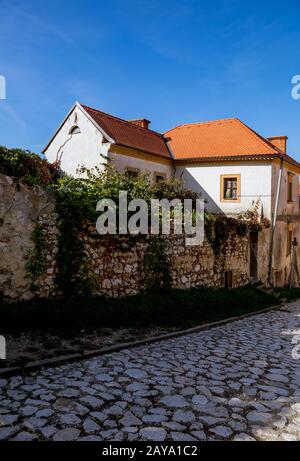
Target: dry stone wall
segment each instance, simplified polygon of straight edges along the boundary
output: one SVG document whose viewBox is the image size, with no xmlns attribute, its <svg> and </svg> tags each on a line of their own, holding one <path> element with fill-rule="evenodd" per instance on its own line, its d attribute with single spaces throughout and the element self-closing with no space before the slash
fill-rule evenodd
<svg viewBox="0 0 300 461">
<path fill-rule="evenodd" d="M 45 272 L 38 281 L 38 295 L 42 297 L 59 296 L 55 284 L 58 230 L 56 225 L 57 217 L 54 211 L 55 203 L 53 193 L 38 187 L 31 187 L 17 183 L 11 178 L 0 175 L 0 191 L 1 195 L 0 216 L 0 291 L 5 297 L 13 300 L 22 299 L 29 299 L 33 296 L 30 279 L 26 276 L 26 262 L 28 254 L 33 245 L 31 235 L 36 224 L 40 223 L 45 230 L 47 251 Z M 167 250 L 171 264 L 171 279 L 173 288 L 188 288 L 198 286 L 223 287 L 225 283 L 225 273 L 230 271 L 232 275 L 232 287 L 244 286 L 249 280 L 249 244 L 248 237 L 232 236 L 219 255 L 215 255 L 209 242 L 205 240 L 202 246 L 186 246 L 184 236 L 172 235 L 167 238 Z M 143 237 L 134 242 L 126 236 L 99 236 L 95 231 L 95 226 L 87 226 L 80 236 L 84 240 L 86 257 L 89 271 L 95 283 L 96 293 L 115 297 L 133 295 L 145 288 L 144 258 L 148 248 L 148 239 Z"/>
<path fill-rule="evenodd" d="M 38 187 L 29 187 L 8 176 L 0 175 L 0 291 L 4 296 L 13 300 L 31 298 L 32 294 L 30 290 L 30 281 L 26 276 L 26 258 L 28 253 L 33 246 L 31 238 L 34 227 L 42 215 L 49 216 L 53 215 L 54 205 L 54 197 L 50 192 Z"/>
</svg>

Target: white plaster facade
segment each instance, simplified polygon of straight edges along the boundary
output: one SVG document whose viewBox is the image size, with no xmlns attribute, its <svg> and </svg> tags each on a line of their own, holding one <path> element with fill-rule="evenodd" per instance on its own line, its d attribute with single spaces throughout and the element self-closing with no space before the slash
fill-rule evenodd
<svg viewBox="0 0 300 461">
<path fill-rule="evenodd" d="M 214 163 L 200 164 L 192 163 L 176 167 L 176 177 L 181 179 L 188 188 L 198 191 L 206 201 L 206 210 L 215 213 L 223 213 L 234 216 L 252 209 L 259 199 L 260 206 L 259 213 L 270 220 L 272 227 L 274 224 L 274 242 L 270 250 L 271 229 L 265 229 L 258 234 L 257 265 L 257 280 L 268 283 L 268 269 L 270 262 L 270 251 L 272 255 L 272 283 L 276 286 L 284 286 L 289 283 L 292 261 L 291 240 L 296 238 L 298 242 L 297 253 L 298 268 L 300 260 L 300 223 L 299 190 L 299 173 L 298 168 L 287 162 L 282 162 L 282 173 L 280 181 L 280 172 L 281 164 L 280 159 L 267 162 L 244 162 L 246 161 L 218 164 Z M 235 202 L 221 201 L 221 175 L 240 175 L 240 200 Z M 288 181 L 292 175 L 292 196 L 290 201 L 288 194 Z M 278 193 L 278 205 L 276 211 L 276 197 Z M 278 189 L 278 180 L 281 184 Z M 292 230 L 292 236 L 288 235 Z"/>
<path fill-rule="evenodd" d="M 243 161 L 238 163 L 226 163 L 218 164 L 214 163 L 202 164 L 192 164 L 176 167 L 176 177 L 182 179 L 186 187 L 198 191 L 206 201 L 206 208 L 209 212 L 218 213 L 224 213 L 230 215 L 235 215 L 246 211 L 252 208 L 259 199 L 265 216 L 270 218 L 271 212 L 272 180 L 272 164 L 260 162 L 247 162 Z M 222 175 L 240 175 L 241 193 L 240 200 L 236 202 L 231 202 L 221 201 L 221 179 Z"/>
<path fill-rule="evenodd" d="M 169 160 L 140 152 L 136 150 L 132 150 L 115 146 L 114 141 L 108 137 L 80 105 L 76 103 L 47 146 L 44 151 L 47 160 L 51 163 L 59 161 L 61 170 L 70 175 L 78 177 L 77 168 L 82 165 L 90 169 L 95 167 L 104 168 L 109 158 L 119 172 L 124 172 L 130 169 L 148 174 L 151 181 L 155 181 L 155 175 L 161 175 L 167 177 L 171 177 L 173 169 L 171 160 Z"/>
<path fill-rule="evenodd" d="M 283 286 L 289 283 L 289 279 L 291 268 L 291 262 L 292 253 L 289 248 L 289 231 L 292 231 L 292 239 L 296 238 L 298 242 L 297 255 L 298 270 L 299 270 L 300 254 L 300 225 L 299 188 L 299 178 L 297 170 L 291 165 L 283 163 L 281 183 L 279 191 L 279 197 L 277 213 L 277 217 L 274 234 L 273 259 L 273 282 L 275 286 Z M 273 190 L 277 189 L 280 176 L 280 162 L 274 162 L 272 166 L 272 178 Z M 288 181 L 291 174 L 293 175 L 292 186 L 292 201 L 288 201 Z M 275 208 L 275 193 L 273 196 L 272 210 Z"/>
<path fill-rule="evenodd" d="M 89 168 L 100 167 L 107 162 L 102 156 L 106 157 L 111 144 L 109 143 L 103 143 L 104 137 L 98 127 L 91 121 L 80 107 L 76 105 L 70 112 L 67 117 L 54 136 L 44 151 L 47 160 L 52 163 L 60 160 L 60 166 L 63 171 L 70 175 L 77 176 L 76 171 L 79 165 L 83 165 Z M 80 133 L 70 134 L 73 127 L 79 127 Z"/>
<path fill-rule="evenodd" d="M 173 169 L 171 161 L 166 161 L 162 159 L 151 156 L 140 155 L 142 157 L 126 155 L 122 153 L 118 152 L 114 152 L 114 146 L 112 146 L 108 156 L 113 162 L 118 172 L 125 172 L 129 169 L 135 170 L 142 174 L 147 174 L 151 182 L 155 182 L 156 175 L 161 175 L 169 179 L 173 174 Z"/>
<path fill-rule="evenodd" d="M 282 176 L 280 189 L 279 193 L 278 214 L 279 216 L 284 215 L 299 215 L 299 175 L 296 169 L 291 165 L 284 163 L 282 171 Z M 273 162 L 272 167 L 272 187 L 273 191 L 277 189 L 278 182 L 280 175 L 279 176 L 280 166 L 280 162 Z M 289 173 L 293 175 L 292 186 L 293 197 L 291 202 L 288 201 L 288 177 Z M 272 207 L 274 210 L 275 202 L 275 196 L 273 193 L 273 202 Z"/>
</svg>

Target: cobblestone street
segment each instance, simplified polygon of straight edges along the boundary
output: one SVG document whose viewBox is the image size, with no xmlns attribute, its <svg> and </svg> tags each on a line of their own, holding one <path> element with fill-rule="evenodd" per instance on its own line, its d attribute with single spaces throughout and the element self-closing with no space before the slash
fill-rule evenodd
<svg viewBox="0 0 300 461">
<path fill-rule="evenodd" d="M 300 440 L 300 360 L 292 357 L 293 339 L 300 331 L 300 302 L 294 302 L 281 309 L 238 321 L 209 331 L 195 333 L 77 363 L 69 364 L 37 372 L 25 377 L 16 377 L 0 380 L 0 440 L 105 440 L 109 441 L 120 440 L 190 441 L 209 440 Z"/>
</svg>

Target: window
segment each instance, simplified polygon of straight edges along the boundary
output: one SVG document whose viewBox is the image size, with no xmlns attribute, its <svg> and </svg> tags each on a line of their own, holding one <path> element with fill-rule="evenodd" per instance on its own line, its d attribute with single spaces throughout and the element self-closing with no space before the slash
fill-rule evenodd
<svg viewBox="0 0 300 461">
<path fill-rule="evenodd" d="M 137 178 L 139 175 L 140 171 L 137 169 L 131 168 L 127 168 L 126 171 L 127 176 L 130 178 Z"/>
<path fill-rule="evenodd" d="M 237 179 L 235 178 L 227 178 L 225 179 L 224 180 L 224 197 L 225 199 L 229 199 L 236 200 L 237 198 Z"/>
<path fill-rule="evenodd" d="M 288 202 L 292 202 L 293 200 L 293 184 L 294 174 L 290 173 L 288 173 L 288 182 L 287 187 L 288 185 L 287 194 L 287 200 Z"/>
<path fill-rule="evenodd" d="M 221 201 L 238 202 L 240 201 L 240 175 L 221 175 Z"/>
<path fill-rule="evenodd" d="M 72 135 L 81 133 L 80 128 L 76 125 L 74 126 L 70 129 L 69 134 Z"/>
<path fill-rule="evenodd" d="M 155 181 L 155 183 L 158 183 L 165 180 L 166 178 L 164 174 L 162 173 L 158 173 L 154 175 Z"/>
<path fill-rule="evenodd" d="M 291 223 L 288 224 L 287 235 L 287 255 L 288 257 L 291 253 L 292 244 L 293 236 L 293 224 Z"/>
</svg>

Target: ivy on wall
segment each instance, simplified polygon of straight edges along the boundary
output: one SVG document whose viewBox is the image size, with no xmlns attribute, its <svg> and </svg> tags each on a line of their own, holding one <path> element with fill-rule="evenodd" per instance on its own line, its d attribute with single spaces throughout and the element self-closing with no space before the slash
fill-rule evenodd
<svg viewBox="0 0 300 461">
<path fill-rule="evenodd" d="M 271 226 L 271 222 L 268 218 L 264 217 L 263 208 L 260 198 L 254 204 L 252 208 L 246 211 L 246 212 L 239 215 L 239 219 L 243 221 L 247 221 L 249 229 L 252 231 L 256 231 L 256 232 L 260 231 L 264 228 L 268 228 Z"/>
<path fill-rule="evenodd" d="M 221 215 L 212 215 L 205 213 L 205 233 L 208 240 L 211 245 L 215 255 L 219 255 L 230 236 L 235 235 L 242 237 L 246 236 L 248 232 L 248 223 L 245 221 L 232 218 Z"/>
<path fill-rule="evenodd" d="M 198 197 L 196 193 L 184 188 L 180 182 L 175 180 L 167 180 L 154 185 L 150 183 L 146 175 L 132 178 L 125 174 L 118 173 L 110 164 L 104 171 L 81 168 L 80 172 L 82 176 L 77 178 L 67 176 L 60 179 L 56 188 L 56 211 L 58 215 L 58 223 L 59 235 L 58 242 L 56 283 L 59 289 L 67 297 L 74 296 L 78 293 L 88 295 L 94 287 L 93 276 L 89 273 L 82 236 L 84 222 L 96 223 L 97 216 L 96 205 L 99 200 L 105 198 L 111 199 L 118 203 L 120 191 L 127 191 L 129 201 L 136 198 L 144 199 L 149 205 L 152 198 L 167 198 L 171 200 L 176 197 L 181 199 L 190 198 L 194 199 Z M 161 236 L 150 237 L 149 250 L 144 261 L 146 276 L 146 288 L 165 287 L 170 286 L 170 264 L 167 257 L 166 246 L 166 240 Z M 140 236 L 129 236 L 124 249 L 128 249 L 137 242 Z"/>
<path fill-rule="evenodd" d="M 71 297 L 90 294 L 93 290 L 94 282 L 93 276 L 90 272 L 84 244 L 83 233 L 87 223 L 96 223 L 97 216 L 96 205 L 100 199 L 109 198 L 118 203 L 119 191 L 127 191 L 129 201 L 135 198 L 143 198 L 149 205 L 152 198 L 183 199 L 198 199 L 198 194 L 185 188 L 178 180 L 166 180 L 154 185 L 149 182 L 147 176 L 141 176 L 137 178 L 131 178 L 127 175 L 119 173 L 109 165 L 104 171 L 81 169 L 82 177 L 76 178 L 67 176 L 60 178 L 54 186 L 56 194 L 56 210 L 58 217 L 57 224 L 59 232 L 56 265 L 56 283 L 59 290 L 66 297 Z M 144 258 L 145 287 L 148 289 L 167 288 L 171 286 L 171 264 L 168 257 L 168 242 L 165 236 L 161 235 L 149 236 L 148 250 Z M 213 249 L 215 255 L 220 255 L 225 244 L 231 236 L 246 236 L 249 229 L 249 225 L 246 219 L 236 219 L 220 215 L 212 215 L 205 212 L 205 229 L 206 237 Z M 44 270 L 45 254 L 46 249 L 43 245 L 43 230 L 37 227 L 33 236 L 34 247 L 28 261 L 28 270 L 31 274 L 33 280 L 37 280 Z M 143 236 L 130 236 L 124 249 L 130 249 L 130 242 L 134 243 Z"/>
<path fill-rule="evenodd" d="M 88 264 L 85 253 L 84 244 L 82 237 L 83 227 L 85 218 L 84 207 L 71 195 L 62 190 L 58 190 L 56 194 L 56 206 L 55 210 L 58 216 L 57 225 L 59 233 L 57 244 L 58 248 L 56 256 L 56 274 L 55 281 L 58 288 L 63 295 L 67 298 L 76 297 L 78 294 L 83 295 L 89 295 L 92 289 L 93 281 L 88 269 Z"/>
<path fill-rule="evenodd" d="M 162 289 L 170 288 L 171 284 L 171 264 L 168 256 L 167 249 L 167 241 L 165 236 L 161 235 L 154 235 L 149 237 L 149 243 L 147 251 L 144 258 L 145 287 L 147 289 Z"/>
<path fill-rule="evenodd" d="M 46 240 L 46 234 L 44 226 L 38 222 L 33 230 L 31 238 L 33 243 L 33 248 L 29 252 L 27 256 L 27 261 L 25 266 L 28 278 L 30 278 L 32 282 L 32 288 L 34 289 L 36 284 L 41 276 L 42 276 L 46 269 L 47 262 L 46 260 L 48 252 L 48 248 Z"/>
</svg>

